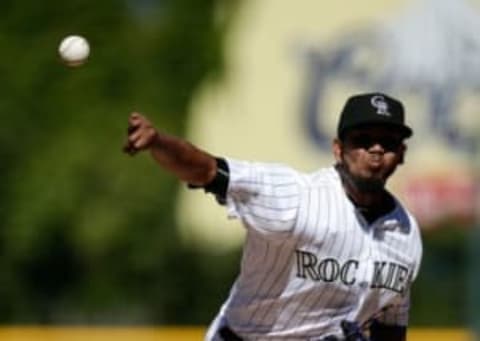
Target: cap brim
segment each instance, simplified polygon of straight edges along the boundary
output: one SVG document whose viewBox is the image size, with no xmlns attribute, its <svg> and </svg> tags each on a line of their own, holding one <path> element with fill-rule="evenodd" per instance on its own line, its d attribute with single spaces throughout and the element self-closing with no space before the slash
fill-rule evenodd
<svg viewBox="0 0 480 341">
<path fill-rule="evenodd" d="M 367 123 L 363 123 L 357 124 L 350 126 L 344 127 L 340 133 L 341 136 L 338 137 L 342 139 L 349 130 L 366 127 L 371 127 L 382 126 L 397 131 L 401 134 L 403 138 L 408 138 L 412 136 L 413 134 L 413 130 L 409 127 L 406 125 L 399 124 L 388 122 L 379 122 L 371 123 L 373 122 L 369 122 Z"/>
</svg>

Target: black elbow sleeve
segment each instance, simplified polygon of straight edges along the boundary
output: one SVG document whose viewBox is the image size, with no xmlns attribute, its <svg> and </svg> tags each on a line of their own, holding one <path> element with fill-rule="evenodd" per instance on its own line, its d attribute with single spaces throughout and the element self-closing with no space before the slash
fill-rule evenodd
<svg viewBox="0 0 480 341">
<path fill-rule="evenodd" d="M 221 158 L 216 158 L 217 167 L 217 171 L 215 176 L 213 180 L 209 183 L 202 187 L 190 185 L 189 183 L 188 188 L 203 188 L 206 192 L 214 194 L 217 200 L 221 204 L 226 204 L 226 197 L 229 181 L 229 170 L 228 165 L 225 159 Z"/>
</svg>

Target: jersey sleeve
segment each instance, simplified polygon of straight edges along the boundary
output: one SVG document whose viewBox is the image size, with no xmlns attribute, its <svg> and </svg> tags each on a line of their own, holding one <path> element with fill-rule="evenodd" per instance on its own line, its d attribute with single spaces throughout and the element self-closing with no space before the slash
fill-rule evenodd
<svg viewBox="0 0 480 341">
<path fill-rule="evenodd" d="M 229 217 L 241 219 L 245 226 L 265 235 L 278 237 L 291 234 L 296 224 L 300 201 L 300 195 L 301 177 L 298 172 L 286 166 L 276 164 L 256 163 L 227 159 L 230 175 L 226 198 L 226 203 Z"/>
</svg>

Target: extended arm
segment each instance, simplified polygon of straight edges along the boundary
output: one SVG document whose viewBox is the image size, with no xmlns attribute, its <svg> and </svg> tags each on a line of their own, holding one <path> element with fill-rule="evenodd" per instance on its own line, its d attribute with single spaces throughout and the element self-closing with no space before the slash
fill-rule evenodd
<svg viewBox="0 0 480 341">
<path fill-rule="evenodd" d="M 217 164 L 215 158 L 206 152 L 199 149 L 190 143 L 177 137 L 166 134 L 157 130 L 147 118 L 138 113 L 132 113 L 129 118 L 128 123 L 128 139 L 124 147 L 124 151 L 129 154 L 133 155 L 142 150 L 150 150 L 151 155 L 161 167 L 172 173 L 180 179 L 190 184 L 197 186 L 203 186 L 211 182 L 215 177 L 217 170 Z"/>
</svg>

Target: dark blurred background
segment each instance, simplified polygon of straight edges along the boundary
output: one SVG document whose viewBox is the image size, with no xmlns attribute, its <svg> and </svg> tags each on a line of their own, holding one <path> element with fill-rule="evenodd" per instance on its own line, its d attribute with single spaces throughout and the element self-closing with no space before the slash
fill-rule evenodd
<svg viewBox="0 0 480 341">
<path fill-rule="evenodd" d="M 167 174 L 159 171 L 148 157 L 131 158 L 120 151 L 125 139 L 127 116 L 133 109 L 149 114 L 155 123 L 170 133 L 185 136 L 191 98 L 205 80 L 220 79 L 226 74 L 224 44 L 240 4 L 240 0 L 105 0 L 101 1 L 75 0 L 60 1 L 2 0 L 0 4 L 0 114 L 3 122 L 0 126 L 0 324 L 126 324 L 131 325 L 208 324 L 225 298 L 238 270 L 241 249 L 222 251 L 198 249 L 182 242 L 174 214 L 180 183 Z M 477 247 L 475 230 L 449 219 L 425 232 L 424 264 L 413 293 L 412 324 L 416 326 L 450 326 L 463 327 L 478 321 L 478 287 Z M 61 38 L 72 33 L 87 36 L 93 49 L 87 67 L 70 68 L 62 64 L 56 52 Z"/>
</svg>

